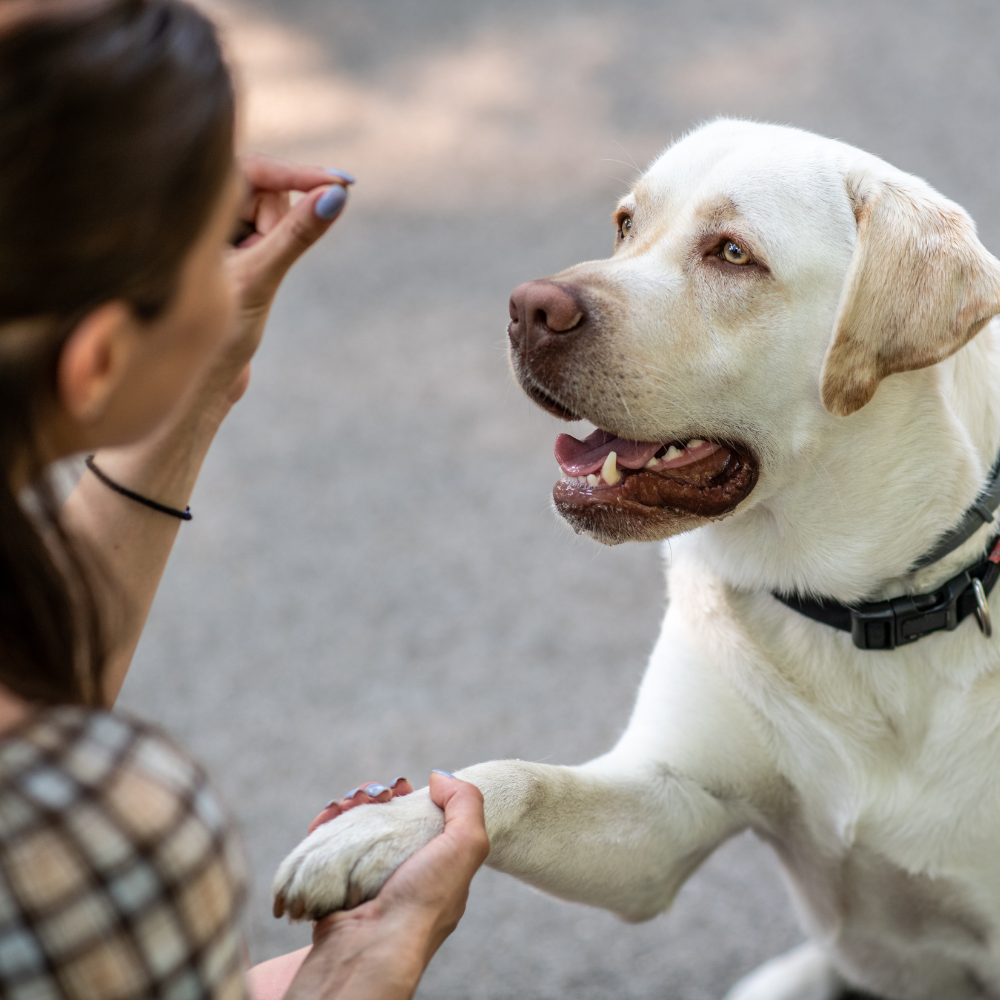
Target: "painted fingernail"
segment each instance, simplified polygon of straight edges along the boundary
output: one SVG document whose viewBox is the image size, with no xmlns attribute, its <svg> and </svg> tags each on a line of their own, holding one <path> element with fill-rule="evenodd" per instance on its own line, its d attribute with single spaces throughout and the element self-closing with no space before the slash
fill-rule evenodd
<svg viewBox="0 0 1000 1000">
<path fill-rule="evenodd" d="M 361 788 L 357 787 L 344 794 L 343 798 L 347 799 L 351 799 L 355 797 L 361 790 Z"/>
<path fill-rule="evenodd" d="M 401 776 L 394 778 L 391 784 L 390 788 L 394 789 L 398 783 L 409 780 L 405 777 Z"/>
<path fill-rule="evenodd" d="M 432 769 L 432 773 L 436 773 L 441 774 L 448 777 L 454 778 L 456 776 L 450 772 L 444 770 L 438 769 Z"/>
<path fill-rule="evenodd" d="M 372 783 L 364 787 L 365 792 L 371 797 L 374 798 L 388 790 L 387 786 L 377 783 Z"/>
<path fill-rule="evenodd" d="M 326 172 L 331 175 L 343 179 L 346 183 L 351 184 L 355 183 L 356 181 L 355 177 L 348 172 L 332 168 L 327 168 Z"/>
<path fill-rule="evenodd" d="M 342 211 L 348 197 L 346 189 L 336 184 L 329 189 L 317 200 L 314 211 L 317 216 L 325 221 L 330 221 L 336 218 Z"/>
<path fill-rule="evenodd" d="M 331 799 L 323 808 L 324 810 L 330 808 L 335 805 L 337 801 L 336 799 Z"/>
</svg>

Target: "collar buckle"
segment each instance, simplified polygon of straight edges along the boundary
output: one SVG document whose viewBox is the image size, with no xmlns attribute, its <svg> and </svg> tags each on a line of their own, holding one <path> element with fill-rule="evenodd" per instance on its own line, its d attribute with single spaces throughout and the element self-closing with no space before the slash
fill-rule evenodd
<svg viewBox="0 0 1000 1000">
<path fill-rule="evenodd" d="M 978 605 L 978 596 L 983 590 L 982 583 L 965 570 L 946 582 L 932 594 L 906 595 L 886 601 L 864 604 L 850 611 L 852 640 L 858 648 L 868 650 L 889 650 L 915 641 L 932 632 L 955 629 L 964 616 L 960 614 L 960 600 L 977 582 L 980 586 L 972 594 L 974 606 Z"/>
</svg>

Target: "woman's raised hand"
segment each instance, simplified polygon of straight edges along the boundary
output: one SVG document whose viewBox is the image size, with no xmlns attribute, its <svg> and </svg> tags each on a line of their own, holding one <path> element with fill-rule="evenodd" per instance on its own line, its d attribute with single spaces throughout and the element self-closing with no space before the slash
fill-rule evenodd
<svg viewBox="0 0 1000 1000">
<path fill-rule="evenodd" d="M 293 263 L 326 232 L 341 212 L 347 199 L 347 187 L 354 179 L 347 174 L 318 167 L 304 167 L 251 152 L 240 157 L 237 163 L 246 183 L 246 195 L 240 209 L 238 226 L 228 264 L 237 299 L 237 319 L 233 337 L 214 374 L 213 384 L 225 386 L 229 404 L 239 400 L 249 382 L 249 363 L 260 342 L 271 305 L 282 280 Z M 303 192 L 304 196 L 292 205 L 291 192 Z"/>
</svg>

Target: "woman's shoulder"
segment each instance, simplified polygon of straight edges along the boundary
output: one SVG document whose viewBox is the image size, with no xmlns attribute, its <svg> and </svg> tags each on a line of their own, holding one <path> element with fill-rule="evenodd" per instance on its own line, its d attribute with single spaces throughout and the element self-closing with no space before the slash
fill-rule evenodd
<svg viewBox="0 0 1000 1000">
<path fill-rule="evenodd" d="M 184 805 L 192 806 L 212 828 L 222 828 L 226 821 L 210 790 L 205 773 L 180 746 L 156 726 L 124 715 L 78 706 L 58 706 L 39 710 L 0 739 L 0 840 L 17 833 L 23 826 L 46 814 L 50 819 L 72 807 L 98 800 L 120 815 L 121 821 L 135 837 L 144 840 L 164 835 Z"/>
<path fill-rule="evenodd" d="M 0 740 L 0 849 L 27 829 L 47 825 L 68 825 L 88 846 L 98 862 L 115 853 L 111 843 L 121 844 L 123 836 L 133 846 L 148 850 L 197 820 L 208 838 L 222 838 L 228 830 L 228 820 L 208 782 L 205 772 L 180 746 L 156 726 L 124 715 L 77 706 L 59 706 L 39 711 Z M 112 836 L 107 823 L 112 823 L 118 835 Z M 93 837 L 91 827 L 101 832 Z"/>
<path fill-rule="evenodd" d="M 9 995 L 14 985 L 35 988 L 46 982 L 66 996 L 147 995 L 172 985 L 191 997 L 242 993 L 237 926 L 245 889 L 241 853 L 230 824 L 201 768 L 172 740 L 156 727 L 125 716 L 73 706 L 42 709 L 0 740 L 0 992 Z"/>
</svg>

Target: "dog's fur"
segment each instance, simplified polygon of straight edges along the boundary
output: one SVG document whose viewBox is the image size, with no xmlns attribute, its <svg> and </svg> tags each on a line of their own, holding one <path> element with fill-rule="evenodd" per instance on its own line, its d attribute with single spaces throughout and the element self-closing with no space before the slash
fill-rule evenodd
<svg viewBox="0 0 1000 1000">
<path fill-rule="evenodd" d="M 992 529 L 986 526 L 949 557 L 916 573 L 908 570 L 974 501 L 1000 448 L 1000 340 L 1000 264 L 981 247 L 967 214 L 920 180 L 848 145 L 787 128 L 724 119 L 697 130 L 665 151 L 618 207 L 634 221 L 610 259 L 578 265 L 552 279 L 580 296 L 594 318 L 543 386 L 565 409 L 623 437 L 646 441 L 701 438 L 742 443 L 760 467 L 756 487 L 726 518 L 653 518 L 645 529 L 595 507 L 577 526 L 606 542 L 686 531 L 667 546 L 669 607 L 627 731 L 610 753 L 575 768 L 501 760 L 460 772 L 484 791 L 491 852 L 488 863 L 551 893 L 643 920 L 667 908 L 685 879 L 725 839 L 749 827 L 774 847 L 785 869 L 811 942 L 760 969 L 732 990 L 738 1000 L 828 1000 L 851 985 L 893 1000 L 1000 998 L 1000 639 L 983 637 L 974 619 L 892 652 L 859 651 L 847 635 L 803 617 L 770 596 L 776 590 L 854 601 L 927 591 L 981 557 Z M 295 911 L 318 916 L 376 892 L 395 868 L 441 829 L 442 816 L 424 791 L 386 805 L 360 807 L 315 831 L 283 864 L 274 883 L 277 897 Z M 748 271 L 707 256 L 719 238 L 738 238 L 758 263 Z"/>
</svg>

